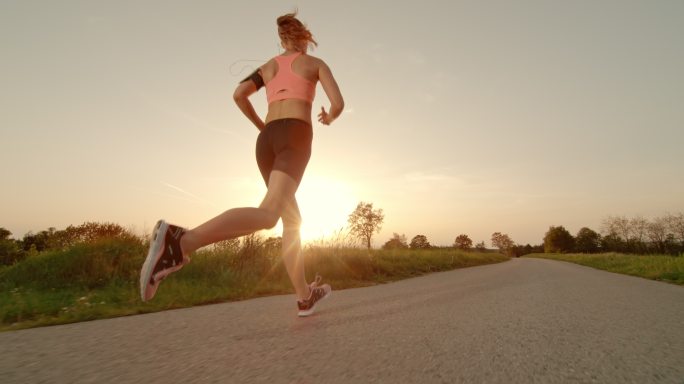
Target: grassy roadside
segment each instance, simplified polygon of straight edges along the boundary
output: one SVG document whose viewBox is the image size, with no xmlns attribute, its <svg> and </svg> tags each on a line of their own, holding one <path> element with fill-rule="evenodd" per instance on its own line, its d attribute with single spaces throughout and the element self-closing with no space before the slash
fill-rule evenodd
<svg viewBox="0 0 684 384">
<path fill-rule="evenodd" d="M 92 244 L 80 244 L 64 251 L 52 251 L 32 257 L 10 267 L 0 268 L 0 331 L 11 330 L 145 313 L 204 304 L 247 299 L 261 296 L 292 293 L 292 289 L 277 248 L 264 243 L 254 242 L 245 245 L 206 250 L 194 254 L 191 264 L 164 281 L 154 300 L 145 304 L 139 299 L 138 274 L 147 245 L 137 240 L 110 239 Z M 309 282 L 318 273 L 337 290 L 383 283 L 433 272 L 506 261 L 508 257 L 493 253 L 462 252 L 450 249 L 416 250 L 368 250 L 330 246 L 320 247 L 307 247 L 303 253 Z"/>
<path fill-rule="evenodd" d="M 684 285 L 684 257 L 678 257 L 662 255 L 629 255 L 613 253 L 599 254 L 545 254 L 532 254 L 524 256 L 531 257 L 566 261 L 607 271 L 629 275 L 681 285 Z"/>
</svg>

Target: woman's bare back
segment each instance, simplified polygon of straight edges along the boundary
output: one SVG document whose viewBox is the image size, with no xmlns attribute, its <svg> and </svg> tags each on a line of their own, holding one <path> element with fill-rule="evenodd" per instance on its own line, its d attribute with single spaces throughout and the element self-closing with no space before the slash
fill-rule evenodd
<svg viewBox="0 0 684 384">
<path fill-rule="evenodd" d="M 296 118 L 307 122 L 311 124 L 312 105 L 305 100 L 297 99 L 287 99 L 273 102 L 269 105 L 265 123 L 278 119 L 289 118 Z M 326 64 L 321 59 L 305 54 L 296 58 L 292 63 L 292 72 L 315 84 L 319 81 L 319 75 L 321 66 Z M 276 76 L 279 69 L 278 64 L 275 59 L 271 59 L 261 67 L 261 73 L 265 83 L 267 83 Z"/>
</svg>

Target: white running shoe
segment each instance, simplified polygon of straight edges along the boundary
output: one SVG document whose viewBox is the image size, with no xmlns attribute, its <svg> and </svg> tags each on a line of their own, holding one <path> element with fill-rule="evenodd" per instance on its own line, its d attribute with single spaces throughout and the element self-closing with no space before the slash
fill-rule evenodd
<svg viewBox="0 0 684 384">
<path fill-rule="evenodd" d="M 155 227 L 147 256 L 141 270 L 140 281 L 140 289 L 142 301 L 148 301 L 154 297 L 161 281 L 170 274 L 179 270 L 191 260 L 187 257 L 183 257 L 180 245 L 180 240 L 186 230 L 180 227 L 169 224 L 163 220 L 159 220 Z"/>
</svg>

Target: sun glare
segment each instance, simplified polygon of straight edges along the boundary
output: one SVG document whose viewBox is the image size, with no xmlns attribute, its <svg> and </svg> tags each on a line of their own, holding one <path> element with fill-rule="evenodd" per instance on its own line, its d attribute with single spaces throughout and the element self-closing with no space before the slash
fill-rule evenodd
<svg viewBox="0 0 684 384">
<path fill-rule="evenodd" d="M 347 218 L 354 209 L 357 203 L 355 195 L 349 185 L 341 181 L 317 175 L 307 175 L 297 193 L 297 199 L 302 217 L 301 237 L 303 242 L 309 242 L 324 239 L 334 234 L 347 225 Z M 282 221 L 273 230 L 273 236 L 282 236 Z"/>
</svg>

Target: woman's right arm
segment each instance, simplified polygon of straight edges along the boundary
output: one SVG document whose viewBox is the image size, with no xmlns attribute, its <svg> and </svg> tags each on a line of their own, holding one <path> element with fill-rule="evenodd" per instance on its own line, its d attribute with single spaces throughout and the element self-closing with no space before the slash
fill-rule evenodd
<svg viewBox="0 0 684 384">
<path fill-rule="evenodd" d="M 328 112 L 321 106 L 321 111 L 318 116 L 321 123 L 328 126 L 331 123 L 342 113 L 344 106 L 344 101 L 338 85 L 335 80 L 329 67 L 322 61 L 319 70 L 319 79 L 324 90 L 331 104 Z"/>
</svg>

